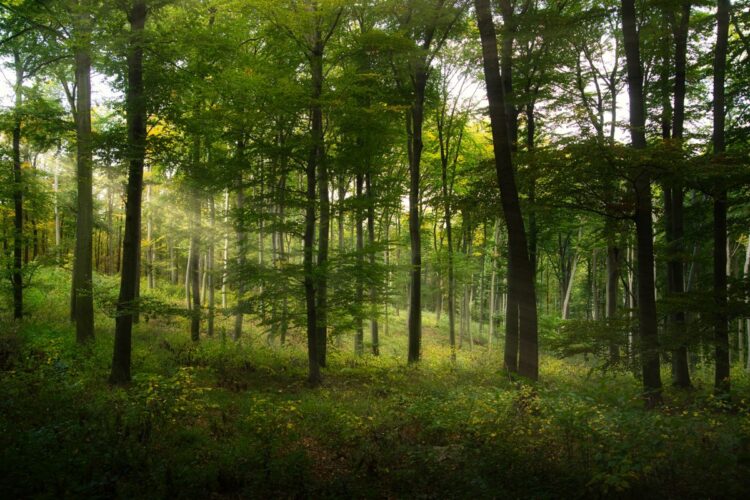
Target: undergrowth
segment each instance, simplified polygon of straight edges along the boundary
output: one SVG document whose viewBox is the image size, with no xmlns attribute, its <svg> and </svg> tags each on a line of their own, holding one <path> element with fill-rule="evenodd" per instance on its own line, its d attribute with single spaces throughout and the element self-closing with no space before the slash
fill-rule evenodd
<svg viewBox="0 0 750 500">
<path fill-rule="evenodd" d="M 544 356 L 539 384 L 512 382 L 500 368 L 500 351 L 464 347 L 454 365 L 440 329 L 427 330 L 425 356 L 419 366 L 407 366 L 402 355 L 353 357 L 347 343 L 333 343 L 322 387 L 312 390 L 305 385 L 306 359 L 300 338 L 293 336 L 284 348 L 268 346 L 252 335 L 237 344 L 219 335 L 191 343 L 183 319 L 142 321 L 135 329 L 133 383 L 127 388 L 111 388 L 106 382 L 112 350 L 112 321 L 100 311 L 95 345 L 76 347 L 73 329 L 64 316 L 66 295 L 54 281 L 64 279 L 50 270 L 41 285 L 48 292 L 32 294 L 31 315 L 21 326 L 6 328 L 0 336 L 0 498 L 41 497 L 251 497 L 483 498 L 488 497 L 740 497 L 748 494 L 746 478 L 750 470 L 750 415 L 746 398 L 749 380 L 737 370 L 734 404 L 729 408 L 701 386 L 689 393 L 667 389 L 665 406 L 655 411 L 644 411 L 637 382 L 630 373 L 603 373 Z M 384 342 L 388 353 L 406 342 L 395 320 Z"/>
</svg>

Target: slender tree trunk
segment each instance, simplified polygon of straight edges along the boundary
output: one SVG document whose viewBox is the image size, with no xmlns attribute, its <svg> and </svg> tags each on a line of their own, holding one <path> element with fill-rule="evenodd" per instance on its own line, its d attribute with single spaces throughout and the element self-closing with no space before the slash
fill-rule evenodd
<svg viewBox="0 0 750 500">
<path fill-rule="evenodd" d="M 23 224 L 24 219 L 23 206 L 23 193 L 24 189 L 22 173 L 20 144 L 22 127 L 21 110 L 23 103 L 23 84 L 24 74 L 22 61 L 19 53 L 14 50 L 14 66 L 16 71 L 15 92 L 14 123 L 12 134 L 13 180 L 14 223 L 12 285 L 13 289 L 14 319 L 19 320 L 23 317 Z"/>
<path fill-rule="evenodd" d="M 356 288 L 356 299 L 357 307 L 355 319 L 356 334 L 355 335 L 355 354 L 359 356 L 363 355 L 364 351 L 363 313 L 364 289 L 363 277 L 364 269 L 363 243 L 362 212 L 361 206 L 363 190 L 363 175 L 359 170 L 356 174 L 356 200 L 357 204 L 356 209 L 356 261 L 357 265 Z"/>
<path fill-rule="evenodd" d="M 652 407 L 661 403 L 661 384 L 658 332 L 655 301 L 652 206 L 650 171 L 643 167 L 635 179 L 636 211 L 635 217 L 636 229 L 638 270 L 638 292 L 639 332 L 642 350 L 642 363 L 644 394 L 648 406 Z M 632 147 L 639 150 L 646 148 L 645 125 L 645 112 L 642 70 L 640 56 L 639 37 L 636 26 L 635 0 L 623 0 L 621 13 L 628 77 L 628 89 L 630 101 L 630 128 Z"/>
<path fill-rule="evenodd" d="M 325 153 L 324 134 L 322 126 L 322 112 L 319 101 L 321 95 L 324 76 L 323 71 L 323 44 L 320 31 L 316 30 L 315 37 L 316 43 L 311 59 L 311 65 L 313 84 L 314 113 L 320 113 L 319 120 L 313 119 L 313 141 L 316 145 L 316 157 L 315 161 L 318 173 L 318 191 L 320 211 L 320 222 L 318 235 L 317 278 L 317 295 L 316 308 L 318 355 L 318 362 L 321 367 L 326 367 L 327 339 L 328 279 L 327 281 L 330 226 L 330 210 L 328 173 L 325 161 Z"/>
<path fill-rule="evenodd" d="M 368 167 L 365 176 L 365 188 L 367 203 L 368 252 L 370 268 L 374 270 L 376 263 L 375 238 L 375 202 L 374 191 L 372 183 L 372 166 L 368 161 Z M 377 283 L 372 279 L 369 292 L 370 306 L 370 319 L 372 350 L 373 355 L 378 356 L 380 347 L 379 342 L 378 303 Z"/>
<path fill-rule="evenodd" d="M 713 275 L 714 297 L 716 310 L 714 330 L 715 350 L 715 392 L 722 397 L 729 397 L 730 385 L 730 370 L 727 309 L 727 278 L 726 273 L 727 257 L 726 253 L 727 235 L 727 188 L 721 185 L 714 196 L 713 212 L 714 224 L 714 258 Z M 713 97 L 713 143 L 714 155 L 719 158 L 725 153 L 725 81 L 730 1 L 726 0 L 717 0 L 717 39 L 714 54 Z"/>
<path fill-rule="evenodd" d="M 478 333 L 480 337 L 482 336 L 484 327 L 484 306 L 485 284 L 485 274 L 487 255 L 487 228 L 486 223 L 483 226 L 483 236 L 482 259 L 480 271 L 480 279 L 478 295 L 479 315 L 479 328 Z"/>
<path fill-rule="evenodd" d="M 568 280 L 566 284 L 564 297 L 562 307 L 562 319 L 565 320 L 569 319 L 569 315 L 570 301 L 572 293 L 572 289 L 574 284 L 575 276 L 577 270 L 577 266 L 579 259 L 579 255 L 577 254 L 573 257 L 573 261 Z"/>
<path fill-rule="evenodd" d="M 91 90 L 90 77 L 91 67 L 90 44 L 90 20 L 88 12 L 81 12 L 77 21 L 78 34 L 75 52 L 76 82 L 77 94 L 75 115 L 77 151 L 77 209 L 75 259 L 74 265 L 75 303 L 76 340 L 80 345 L 94 339 L 94 319 L 92 273 L 93 190 L 93 168 L 91 133 Z M 79 7 L 84 10 L 84 2 L 79 2 Z"/>
<path fill-rule="evenodd" d="M 147 233 L 146 237 L 147 245 L 146 251 L 147 253 L 147 277 L 148 287 L 151 291 L 156 287 L 155 280 L 155 251 L 153 237 L 152 199 L 152 185 L 149 183 L 146 187 L 146 202 L 148 207 L 147 212 Z"/>
<path fill-rule="evenodd" d="M 338 252 L 343 255 L 345 252 L 345 212 L 344 203 L 348 186 L 348 182 L 342 174 L 338 179 L 338 191 L 337 195 L 338 209 L 338 218 L 337 222 L 338 232 Z"/>
<path fill-rule="evenodd" d="M 529 257 L 523 218 L 521 212 L 512 160 L 511 146 L 512 140 L 509 134 L 503 83 L 499 71 L 496 36 L 489 0 L 475 0 L 478 27 L 481 35 L 485 82 L 487 87 L 495 160 L 502 205 L 508 231 L 509 248 L 508 303 L 508 317 L 506 323 L 506 368 L 532 380 L 538 379 L 538 342 L 535 288 L 532 266 Z M 519 356 L 515 351 L 515 345 L 519 345 Z"/>
<path fill-rule="evenodd" d="M 396 240 L 398 243 L 395 247 L 395 257 L 396 265 L 400 265 L 401 261 L 401 223 L 402 209 L 403 207 L 401 202 L 399 202 L 399 207 L 398 211 L 396 215 Z M 397 317 L 400 317 L 400 306 L 402 302 L 399 300 L 395 300 L 394 305 L 395 313 Z"/>
<path fill-rule="evenodd" d="M 184 298 L 185 298 L 186 309 L 190 311 L 192 310 L 191 293 L 191 274 L 194 250 L 194 243 L 192 237 L 190 238 L 188 249 L 188 253 L 186 261 L 186 265 L 184 283 L 185 294 Z"/>
<path fill-rule="evenodd" d="M 214 245 L 213 238 L 210 238 L 207 254 L 207 262 L 208 300 L 208 312 L 207 335 L 212 337 L 214 333 L 215 305 L 214 263 Z M 211 232 L 212 236 L 215 232 L 215 208 L 214 195 L 209 195 L 209 212 Z"/>
<path fill-rule="evenodd" d="M 169 263 L 170 279 L 170 284 L 176 284 L 178 279 L 177 271 L 176 252 L 174 247 L 174 243 L 169 238 L 167 241 Z"/>
<path fill-rule="evenodd" d="M 606 299 L 605 304 L 607 320 L 611 322 L 617 317 L 617 300 L 618 284 L 620 273 L 619 269 L 620 259 L 620 249 L 614 244 L 614 228 L 611 221 L 607 221 L 605 231 L 607 234 L 607 252 L 606 269 L 607 279 L 605 289 Z M 620 350 L 618 345 L 615 341 L 610 341 L 609 346 L 609 356 L 611 364 L 617 364 L 620 360 Z"/>
<path fill-rule="evenodd" d="M 227 188 L 224 193 L 224 226 L 225 224 L 222 270 L 221 295 L 222 297 L 222 309 L 226 309 L 228 304 L 227 301 L 227 293 L 228 291 L 227 286 L 228 276 L 229 254 L 229 191 Z"/>
<path fill-rule="evenodd" d="M 668 262 L 668 293 L 678 296 L 684 292 L 684 268 L 681 256 L 684 252 L 684 188 L 680 183 L 674 183 L 665 190 L 666 201 L 665 208 L 667 223 L 668 250 L 671 257 Z M 682 147 L 686 85 L 687 42 L 691 7 L 691 2 L 687 1 L 682 4 L 680 23 L 675 30 L 675 75 L 672 135 L 678 147 Z M 685 327 L 685 312 L 681 310 L 673 313 L 670 318 L 672 329 L 678 343 L 672 354 L 672 377 L 674 386 L 685 388 L 691 387 L 687 347 L 684 340 L 688 336 Z M 670 209 L 666 209 L 667 204 Z"/>
<path fill-rule="evenodd" d="M 533 276 L 536 282 L 537 271 L 538 233 L 535 202 L 536 202 L 536 179 L 532 178 L 530 183 L 528 200 L 530 207 L 528 212 L 529 230 L 529 259 L 531 263 Z M 535 133 L 536 127 L 534 102 L 526 105 L 527 130 L 526 133 L 526 145 L 532 161 L 533 162 L 535 146 Z"/>
<path fill-rule="evenodd" d="M 495 220 L 493 236 L 493 253 L 490 261 L 492 266 L 489 304 L 489 324 L 488 345 L 490 349 L 495 336 L 496 328 L 497 295 L 497 262 L 499 245 L 500 231 L 500 222 L 498 217 Z"/>
<path fill-rule="evenodd" d="M 197 342 L 200 336 L 201 310 L 200 255 L 201 210 L 201 200 L 198 192 L 194 192 L 192 202 L 192 215 L 193 221 L 191 235 L 191 259 L 189 267 L 190 271 L 192 294 L 191 335 L 191 340 Z"/>
<path fill-rule="evenodd" d="M 59 205 L 59 165 L 56 159 L 55 161 L 54 172 L 53 188 L 55 196 L 54 201 L 54 228 L 55 240 L 56 256 L 59 260 L 61 256 L 61 250 L 60 246 L 62 237 L 61 232 L 61 219 Z"/>
<path fill-rule="evenodd" d="M 139 230 L 139 250 L 136 261 L 136 276 L 134 305 L 133 318 L 133 323 L 137 325 L 140 321 L 140 292 L 142 272 L 142 254 L 141 249 L 142 227 Z M 142 218 L 142 210 L 141 212 L 141 220 Z"/>
<path fill-rule="evenodd" d="M 314 35 L 315 43 L 310 55 L 312 86 L 311 127 L 310 131 L 312 142 L 307 165 L 307 185 L 304 246 L 305 293 L 306 297 L 308 357 L 309 364 L 308 383 L 312 386 L 318 386 L 321 380 L 320 373 L 321 359 L 324 355 L 320 349 L 326 347 L 326 339 L 319 337 L 325 334 L 325 313 L 319 308 L 326 305 L 325 289 L 321 292 L 320 272 L 316 270 L 313 264 L 313 253 L 315 222 L 315 202 L 316 176 L 323 157 L 323 130 L 322 109 L 320 103 L 323 81 L 323 47 L 320 31 L 316 30 Z M 323 239 L 326 247 L 323 252 L 323 257 L 327 258 L 328 226 L 323 227 L 323 215 L 321 206 L 321 225 L 318 236 Z M 322 201 L 328 197 L 328 183 L 322 171 L 318 186 L 324 188 L 320 194 Z M 325 264 L 325 260 L 321 263 L 319 246 L 318 265 Z M 322 305 L 319 301 L 320 297 L 325 301 Z"/>
<path fill-rule="evenodd" d="M 135 0 L 129 15 L 130 25 L 130 35 L 127 60 L 128 70 L 126 93 L 126 114 L 128 133 L 129 162 L 123 255 L 120 291 L 117 307 L 116 325 L 112 368 L 109 380 L 113 384 L 125 384 L 130 381 L 131 337 L 138 275 L 138 257 L 140 250 L 141 208 L 143 181 L 143 172 L 146 144 L 146 120 L 145 95 L 143 83 L 143 33 L 147 12 L 145 0 Z"/>
<path fill-rule="evenodd" d="M 113 221 L 114 203 L 113 187 L 109 186 L 107 190 L 108 203 L 107 208 L 107 256 L 106 273 L 110 275 L 114 274 L 117 264 L 115 260 L 114 229 Z"/>
<path fill-rule="evenodd" d="M 599 321 L 599 297 L 598 274 L 598 249 L 594 248 L 592 251 L 590 268 L 591 274 L 591 307 L 592 321 Z"/>
<path fill-rule="evenodd" d="M 286 185 L 288 173 L 288 158 L 286 153 L 282 153 L 281 164 L 281 177 L 278 188 L 279 196 L 278 208 L 279 220 L 278 243 L 279 261 L 281 265 L 285 265 L 288 259 L 286 251 L 284 227 L 285 223 L 286 189 Z M 286 336 L 288 328 L 288 295 L 285 283 L 284 285 L 282 303 L 282 310 L 280 326 L 280 343 L 283 347 L 286 341 Z M 284 142 L 280 140 L 280 146 L 284 147 Z"/>
<path fill-rule="evenodd" d="M 408 122 L 410 179 L 409 186 L 409 229 L 411 249 L 410 292 L 410 301 L 408 327 L 409 342 L 408 347 L 408 363 L 418 362 L 421 356 L 421 240 L 419 204 L 420 200 L 420 169 L 423 146 L 422 130 L 423 126 L 425 93 L 428 77 L 428 70 L 425 60 L 420 60 L 414 74 L 414 99 L 411 106 Z"/>
<path fill-rule="evenodd" d="M 237 220 L 236 227 L 237 249 L 237 264 L 240 275 L 244 272 L 246 265 L 246 242 L 245 215 L 244 211 L 245 187 L 241 168 L 237 183 L 237 196 L 236 200 Z M 233 337 L 236 342 L 242 336 L 244 310 L 245 306 L 245 279 L 241 275 L 237 287 L 237 310 L 235 314 L 235 320 Z M 244 138 L 238 141 L 238 159 L 244 167 L 245 153 Z"/>
<path fill-rule="evenodd" d="M 443 155 L 441 163 L 442 191 L 444 207 L 444 217 L 447 245 L 448 300 L 449 336 L 449 342 L 451 350 L 451 359 L 455 361 L 456 357 L 455 316 L 456 309 L 455 304 L 455 273 L 452 230 L 452 220 L 451 207 L 448 186 L 448 178 L 447 171 L 448 163 L 446 155 Z"/>
</svg>

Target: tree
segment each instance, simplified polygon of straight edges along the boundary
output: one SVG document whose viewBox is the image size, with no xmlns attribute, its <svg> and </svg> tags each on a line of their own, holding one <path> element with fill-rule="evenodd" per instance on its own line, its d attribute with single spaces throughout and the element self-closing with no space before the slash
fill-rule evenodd
<svg viewBox="0 0 750 500">
<path fill-rule="evenodd" d="M 532 266 L 529 257 L 526 236 L 514 174 L 506 104 L 497 51 L 497 42 L 490 4 L 489 0 L 475 0 L 477 23 L 481 37 L 484 74 L 488 100 L 494 150 L 496 172 L 501 195 L 503 211 L 508 231 L 509 257 L 508 290 L 508 317 L 506 321 L 506 350 L 505 363 L 508 370 L 533 380 L 538 379 L 538 340 L 535 286 Z M 514 338 L 518 338 L 518 353 L 513 346 Z"/>
<path fill-rule="evenodd" d="M 667 264 L 667 274 L 668 290 L 670 294 L 678 295 L 684 293 L 684 278 L 683 263 L 680 256 L 684 251 L 684 188 L 680 183 L 666 184 L 664 189 L 666 234 L 670 258 Z M 673 25 L 675 53 L 674 58 L 674 98 L 671 128 L 676 147 L 682 148 L 685 112 L 687 45 L 691 7 L 691 1 L 682 1 L 679 21 L 675 22 L 673 12 L 668 14 L 670 20 Z M 675 311 L 670 319 L 675 330 L 674 334 L 679 337 L 677 346 L 672 353 L 673 360 L 672 367 L 674 384 L 679 387 L 686 388 L 691 386 L 688 362 L 688 353 L 684 340 L 685 334 L 685 311 Z"/>
<path fill-rule="evenodd" d="M 130 27 L 128 42 L 127 65 L 126 112 L 128 135 L 127 153 L 129 165 L 128 172 L 125 230 L 123 245 L 123 259 L 117 310 L 112 368 L 109 379 L 112 384 L 121 385 L 130 382 L 131 344 L 133 318 L 136 308 L 136 285 L 139 278 L 138 262 L 140 253 L 141 213 L 143 182 L 143 171 L 146 148 L 146 125 L 147 117 L 143 76 L 144 30 L 148 10 L 145 0 L 134 0 L 127 14 Z"/>
<path fill-rule="evenodd" d="M 641 166 L 635 174 L 634 185 L 636 200 L 635 216 L 638 266 L 638 311 L 644 393 L 647 405 L 652 408 L 661 402 L 661 380 L 653 267 L 654 263 L 651 182 L 648 166 Z M 624 38 L 628 83 L 631 145 L 636 150 L 646 149 L 645 122 L 645 106 L 643 94 L 643 81 L 639 42 L 639 37 L 636 27 L 637 20 L 634 0 L 622 0 L 621 11 L 621 19 Z"/>
<path fill-rule="evenodd" d="M 91 11 L 92 3 L 87 0 L 80 0 L 76 6 L 74 51 L 75 67 L 76 95 L 74 113 L 76 127 L 78 202 L 77 213 L 75 258 L 73 276 L 73 295 L 76 329 L 76 338 L 79 343 L 84 343 L 94 338 L 94 316 L 92 272 L 93 191 L 93 172 L 91 114 Z"/>
<path fill-rule="evenodd" d="M 400 19 L 401 29 L 411 33 L 416 46 L 408 62 L 408 76 L 410 84 L 412 100 L 406 118 L 406 128 L 408 143 L 409 175 L 409 233 L 411 246 L 408 330 L 409 334 L 408 361 L 412 363 L 419 361 L 421 353 L 421 290 L 422 262 L 420 204 L 420 171 L 423 149 L 423 131 L 426 90 L 431 71 L 431 63 L 448 38 L 453 28 L 463 13 L 461 2 L 445 0 L 436 0 L 426 1 L 414 0 L 407 5 L 404 16 Z"/>
<path fill-rule="evenodd" d="M 715 344 L 715 392 L 721 396 L 729 398 L 730 379 L 729 344 L 728 333 L 727 298 L 727 187 L 719 185 L 714 196 L 713 209 L 713 281 L 715 308 L 714 340 Z M 728 40 L 730 0 L 717 0 L 717 35 L 714 53 L 713 76 L 713 154 L 720 161 L 726 150 L 725 137 L 725 81 Z M 724 182 L 719 180 L 719 184 Z"/>
</svg>

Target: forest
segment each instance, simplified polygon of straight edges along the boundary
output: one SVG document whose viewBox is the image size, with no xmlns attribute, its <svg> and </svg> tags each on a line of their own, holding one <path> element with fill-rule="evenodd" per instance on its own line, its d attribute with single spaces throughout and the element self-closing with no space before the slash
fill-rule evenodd
<svg viewBox="0 0 750 500">
<path fill-rule="evenodd" d="M 741 498 L 750 494 L 750 97 L 750 0 L 0 0 L 0 498 Z"/>
</svg>

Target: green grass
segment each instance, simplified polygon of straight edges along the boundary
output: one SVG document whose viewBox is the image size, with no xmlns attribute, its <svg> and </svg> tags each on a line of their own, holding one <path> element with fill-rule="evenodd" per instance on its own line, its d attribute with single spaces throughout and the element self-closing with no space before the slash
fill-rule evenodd
<svg viewBox="0 0 750 500">
<path fill-rule="evenodd" d="M 425 313 L 424 359 L 417 367 L 405 365 L 405 315 L 390 316 L 389 335 L 383 338 L 382 356 L 353 357 L 351 338 L 333 341 L 322 388 L 310 389 L 305 385 L 306 361 L 301 335 L 293 334 L 285 348 L 269 347 L 252 324 L 239 344 L 216 337 L 191 344 L 184 319 L 152 319 L 135 327 L 133 355 L 134 382 L 127 388 L 113 388 L 105 384 L 111 358 L 113 321 L 99 311 L 96 345 L 78 348 L 66 314 L 67 276 L 61 270 L 44 270 L 27 294 L 31 316 L 17 329 L 4 318 L 0 349 L 0 497 L 211 497 L 225 498 L 312 497 L 437 498 L 626 496 L 631 497 L 739 497 L 749 492 L 746 479 L 750 470 L 750 420 L 747 377 L 737 369 L 734 384 L 736 405 L 730 410 L 714 399 L 702 382 L 689 394 L 666 389 L 667 404 L 658 411 L 644 411 L 637 382 L 630 374 L 602 374 L 580 364 L 542 356 L 541 382 L 532 386 L 511 382 L 500 368 L 500 349 L 462 348 L 452 364 L 444 327 L 434 328 L 435 318 Z"/>
</svg>

